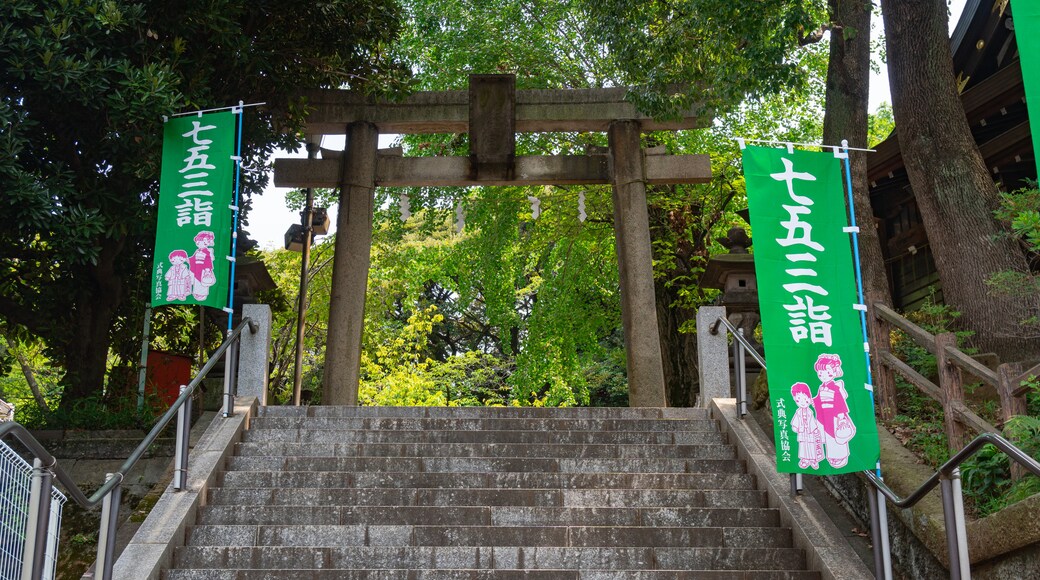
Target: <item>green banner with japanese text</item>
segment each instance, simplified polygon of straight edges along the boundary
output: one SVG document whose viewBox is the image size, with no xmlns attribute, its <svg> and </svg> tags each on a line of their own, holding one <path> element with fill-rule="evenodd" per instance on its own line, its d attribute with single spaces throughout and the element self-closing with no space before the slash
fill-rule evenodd
<svg viewBox="0 0 1040 580">
<path fill-rule="evenodd" d="M 232 206 L 235 134 L 235 117 L 232 111 L 170 118 L 164 125 L 164 132 L 157 229 L 153 268 L 151 304 L 155 306 L 166 304 L 196 304 L 220 308 L 227 306 L 229 291 L 229 254 L 231 242 Z"/>
<path fill-rule="evenodd" d="M 748 146 L 744 151 L 743 160 L 752 230 L 757 281 L 779 472 L 825 475 L 875 469 L 879 456 L 879 444 L 867 369 L 857 295 L 839 159 L 834 154 Z"/>
<path fill-rule="evenodd" d="M 1040 27 L 1040 0 L 1013 0 L 1011 3 L 1016 40 L 1022 72 L 1033 145 L 1034 159 L 1040 174 L 1040 112 L 1040 35 L 1036 34 Z"/>
</svg>

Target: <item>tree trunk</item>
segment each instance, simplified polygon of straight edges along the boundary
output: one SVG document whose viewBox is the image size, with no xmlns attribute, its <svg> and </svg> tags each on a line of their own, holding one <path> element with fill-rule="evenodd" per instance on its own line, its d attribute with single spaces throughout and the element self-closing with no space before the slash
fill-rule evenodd
<svg viewBox="0 0 1040 580">
<path fill-rule="evenodd" d="M 665 382 L 665 392 L 668 407 L 694 407 L 698 391 L 698 376 L 696 335 L 678 331 L 685 322 L 695 318 L 695 313 L 691 316 L 687 310 L 674 305 L 679 298 L 674 289 L 667 288 L 664 280 L 655 280 L 656 306 Z"/>
<path fill-rule="evenodd" d="M 71 324 L 70 337 L 64 349 L 66 375 L 63 380 L 64 389 L 59 407 L 67 410 L 77 401 L 103 391 L 107 367 L 110 339 L 109 332 L 123 295 L 122 280 L 115 270 L 124 245 L 124 239 L 117 240 L 105 239 L 96 265 L 85 266 L 75 280 L 90 280 L 84 287 L 78 289 Z"/>
<path fill-rule="evenodd" d="M 995 295 L 988 290 L 986 280 L 1000 270 L 1026 271 L 1026 260 L 1017 243 L 1004 236 L 992 213 L 998 202 L 998 190 L 971 134 L 955 83 L 947 30 L 948 22 L 946 2 L 939 0 L 916 1 L 882 0 L 890 81 L 896 126 L 904 164 L 927 231 L 946 302 L 964 314 L 961 319 L 966 328 L 975 331 L 974 344 L 983 350 L 996 352 L 1006 362 L 1035 356 L 1040 350 L 1040 338 L 1015 337 L 1022 320 L 1038 313 L 1038 297 Z"/>
<path fill-rule="evenodd" d="M 20 349 L 9 349 L 14 355 L 17 360 L 35 401 L 37 405 L 43 413 L 47 414 L 51 411 L 35 377 L 35 373 L 32 367 Z M 12 342 L 9 338 L 9 343 Z"/>
<path fill-rule="evenodd" d="M 826 87 L 826 110 L 823 129 L 823 141 L 827 144 L 839 144 L 844 138 L 850 147 L 867 148 L 870 60 L 870 22 L 872 6 L 860 0 L 830 0 L 831 28 L 830 49 Z M 856 222 L 860 230 L 858 238 L 865 303 L 882 302 L 891 307 L 891 296 L 877 227 L 871 206 L 866 152 L 849 151 L 849 155 Z M 875 355 L 871 360 L 871 371 L 874 384 L 881 387 L 875 391 L 882 399 L 892 399 L 894 395 L 894 378 Z M 879 343 L 888 345 L 888 336 L 879 336 L 880 329 L 875 324 L 868 329 L 871 352 L 880 353 Z M 873 317 L 868 315 L 868 325 L 874 321 Z M 881 408 L 887 408 L 882 400 Z"/>
</svg>

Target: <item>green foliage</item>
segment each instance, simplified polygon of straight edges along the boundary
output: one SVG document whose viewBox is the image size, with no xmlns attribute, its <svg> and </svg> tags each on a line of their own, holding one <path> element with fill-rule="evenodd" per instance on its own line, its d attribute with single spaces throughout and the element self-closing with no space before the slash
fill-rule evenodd
<svg viewBox="0 0 1040 580">
<path fill-rule="evenodd" d="M 335 0 L 328 2 L 218 0 L 210 3 L 128 2 L 120 0 L 12 0 L 0 3 L 0 251 L 0 318 L 44 340 L 55 365 L 66 372 L 62 380 L 68 402 L 102 390 L 109 342 L 113 339 L 125 366 L 137 356 L 126 330 L 137 327 L 146 299 L 154 230 L 162 117 L 179 111 L 232 105 L 240 102 L 267 102 L 265 109 L 248 109 L 243 135 L 242 206 L 249 208 L 249 196 L 260 193 L 266 184 L 265 165 L 275 147 L 294 148 L 298 146 L 305 108 L 295 93 L 302 88 L 347 86 L 372 92 L 398 90 L 407 82 L 406 70 L 387 56 L 399 28 L 400 12 L 393 0 Z"/>
<path fill-rule="evenodd" d="M 988 287 L 994 294 L 1030 298 L 1040 295 L 1040 278 L 1035 273 L 1040 253 L 1040 190 L 1035 182 L 1031 182 L 1027 187 L 1001 194 L 1000 207 L 993 213 L 1007 228 L 1007 234 L 1020 241 L 1027 249 L 1031 258 L 1030 268 L 1019 270 L 1007 270 L 994 273 L 986 282 Z M 1040 311 L 1020 322 L 1022 328 L 1019 332 L 1029 335 L 1034 335 L 1040 331 Z"/>
<path fill-rule="evenodd" d="M 894 114 L 892 107 L 889 103 L 881 103 L 876 111 L 868 116 L 868 148 L 873 147 L 885 140 L 894 132 L 895 128 Z"/>
<path fill-rule="evenodd" d="M 1007 455 L 992 445 L 985 445 L 975 456 L 964 463 L 962 467 L 962 474 L 965 494 L 973 500 L 979 513 L 979 517 L 983 517 L 1040 492 L 1040 478 L 1029 473 L 1016 481 L 1011 477 L 1010 460 Z M 1040 457 L 1040 417 L 1020 415 L 1010 418 L 1005 425 L 1005 435 L 1025 452 L 1035 458 Z"/>
<path fill-rule="evenodd" d="M 721 2 L 713 0 L 687 0 L 676 2 L 650 2 L 639 0 L 582 0 L 581 5 L 588 14 L 588 33 L 605 45 L 615 64 L 624 74 L 621 82 L 642 87 L 637 99 L 642 109 L 666 116 L 694 104 L 706 111 L 722 112 L 731 110 L 749 95 L 775 94 L 787 87 L 800 87 L 805 80 L 805 70 L 790 56 L 794 49 L 823 24 L 826 14 L 826 3 L 812 0 L 740 0 Z"/>
<path fill-rule="evenodd" d="M 1040 252 L 1040 189 L 1034 181 L 1029 186 L 1001 195 L 1001 205 L 995 212 L 996 218 L 1010 225 L 1013 235 L 1023 240 L 1033 252 Z"/>
</svg>

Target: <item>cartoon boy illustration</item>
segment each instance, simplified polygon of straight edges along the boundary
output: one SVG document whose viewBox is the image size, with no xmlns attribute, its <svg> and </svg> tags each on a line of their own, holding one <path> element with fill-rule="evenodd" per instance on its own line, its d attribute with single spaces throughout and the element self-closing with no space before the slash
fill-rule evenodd
<svg viewBox="0 0 1040 580">
<path fill-rule="evenodd" d="M 826 455 L 828 463 L 833 467 L 838 468 L 847 464 L 850 452 L 848 443 L 857 432 L 850 417 L 847 401 L 848 395 L 841 380 L 835 380 L 843 374 L 840 356 L 833 354 L 821 354 L 814 366 L 821 383 L 814 401 L 817 417 L 823 428 L 825 436 Z"/>
<path fill-rule="evenodd" d="M 214 244 L 215 237 L 212 231 L 201 231 L 194 238 L 197 249 L 190 259 L 189 268 L 193 276 L 192 295 L 198 300 L 204 300 L 208 297 L 209 289 L 216 281 L 213 268 L 213 255 L 212 248 Z"/>
<path fill-rule="evenodd" d="M 808 384 L 799 382 L 792 386 L 791 393 L 798 408 L 795 412 L 790 423 L 792 429 L 797 435 L 798 447 L 799 467 L 804 469 L 810 466 L 814 469 L 818 469 L 819 463 L 824 459 L 823 438 L 814 410 L 812 397 Z"/>
<path fill-rule="evenodd" d="M 165 276 L 167 283 L 167 301 L 178 301 L 185 300 L 191 292 L 194 279 L 187 264 L 188 260 L 188 254 L 183 250 L 178 249 L 173 251 L 169 255 L 169 260 L 171 265 Z"/>
</svg>

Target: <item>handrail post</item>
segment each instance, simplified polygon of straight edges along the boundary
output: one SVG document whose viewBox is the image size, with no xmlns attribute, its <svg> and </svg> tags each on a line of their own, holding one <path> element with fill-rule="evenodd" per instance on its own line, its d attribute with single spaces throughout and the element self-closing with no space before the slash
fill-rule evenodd
<svg viewBox="0 0 1040 580">
<path fill-rule="evenodd" d="M 235 415 L 235 399 L 238 395 L 238 354 L 242 346 L 242 336 L 240 334 L 228 349 L 231 354 L 231 404 L 229 411 L 231 415 Z"/>
<path fill-rule="evenodd" d="M 187 485 L 187 470 L 191 409 L 191 400 L 189 397 L 178 410 L 177 419 L 177 428 L 175 444 L 175 462 L 173 486 L 176 491 L 183 491 Z M 182 395 L 187 389 L 187 385 L 181 385 L 180 391 Z"/>
<path fill-rule="evenodd" d="M 739 418 L 743 419 L 747 413 L 747 394 L 746 371 L 745 348 L 741 340 L 735 340 L 734 342 L 737 347 L 737 354 L 735 363 L 737 376 L 738 414 Z M 744 337 L 744 331 L 742 327 L 736 330 L 740 337 Z"/>
<path fill-rule="evenodd" d="M 117 473 L 107 473 L 106 481 L 118 477 L 119 481 L 103 499 L 98 541 L 96 571 L 97 577 L 101 580 L 111 580 L 113 568 L 119 509 L 121 501 L 121 485 L 122 475 Z"/>
<path fill-rule="evenodd" d="M 880 509 L 879 502 L 878 493 L 872 486 L 868 486 L 868 491 L 867 495 L 871 521 L 871 539 L 876 578 L 886 578 L 886 574 L 884 561 Z"/>
<path fill-rule="evenodd" d="M 960 371 L 946 351 L 946 347 L 956 347 L 956 336 L 952 333 L 943 333 L 935 336 L 936 356 L 936 361 L 941 389 L 943 394 L 942 404 L 944 413 L 945 432 L 948 440 L 948 447 L 952 454 L 965 446 L 965 431 L 955 404 L 964 402 L 964 395 Z"/>
<path fill-rule="evenodd" d="M 232 351 L 235 345 L 231 344 L 225 352 L 224 357 L 223 397 L 223 410 L 222 417 L 228 418 L 233 416 L 233 411 L 232 376 L 233 374 L 232 369 L 233 365 L 232 360 Z"/>
<path fill-rule="evenodd" d="M 940 474 L 940 484 L 949 559 L 949 570 L 951 580 L 970 580 L 970 564 L 968 556 L 966 530 L 963 507 L 963 500 L 959 468 L 955 468 L 948 476 L 945 472 Z"/>
<path fill-rule="evenodd" d="M 48 540 L 48 530 L 50 518 L 53 475 L 49 466 L 45 467 L 41 459 L 34 458 L 28 514 L 25 535 L 21 580 L 37 580 L 43 577 L 44 568 L 46 563 L 46 551 Z"/>
</svg>

